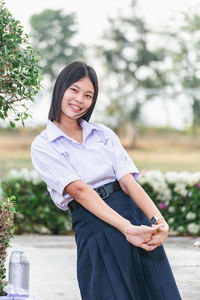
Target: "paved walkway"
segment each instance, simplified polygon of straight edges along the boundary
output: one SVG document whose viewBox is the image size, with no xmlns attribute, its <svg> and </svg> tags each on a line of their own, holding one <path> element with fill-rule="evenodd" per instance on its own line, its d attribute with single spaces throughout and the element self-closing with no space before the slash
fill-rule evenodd
<svg viewBox="0 0 200 300">
<path fill-rule="evenodd" d="M 30 286 L 31 295 L 35 295 L 35 300 L 79 300 L 81 299 L 76 278 L 76 248 L 73 236 L 28 236 L 25 235 L 21 236 L 16 236 L 13 240 L 11 249 L 9 249 L 8 254 L 13 250 L 20 250 L 25 251 L 26 255 L 29 260 L 31 273 Z M 187 238 L 177 237 L 169 237 L 164 245 L 169 259 L 183 300 L 200 300 L 200 249 L 194 248 L 193 244 L 197 239 L 186 237 Z"/>
</svg>

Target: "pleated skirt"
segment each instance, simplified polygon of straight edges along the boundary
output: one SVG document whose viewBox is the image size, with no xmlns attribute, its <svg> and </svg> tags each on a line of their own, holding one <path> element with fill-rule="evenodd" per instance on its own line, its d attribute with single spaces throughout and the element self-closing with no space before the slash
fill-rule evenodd
<svg viewBox="0 0 200 300">
<path fill-rule="evenodd" d="M 82 300 L 180 300 L 181 298 L 170 266 L 166 255 L 163 246 L 159 246 L 155 250 L 148 252 L 129 243 L 123 234 L 115 228 L 99 219 L 81 206 L 72 212 L 72 221 L 77 247 L 77 273 L 79 286 Z M 130 197 L 121 190 L 112 194 L 104 201 L 117 212 L 135 225 L 151 225 L 147 217 L 137 206 Z"/>
</svg>

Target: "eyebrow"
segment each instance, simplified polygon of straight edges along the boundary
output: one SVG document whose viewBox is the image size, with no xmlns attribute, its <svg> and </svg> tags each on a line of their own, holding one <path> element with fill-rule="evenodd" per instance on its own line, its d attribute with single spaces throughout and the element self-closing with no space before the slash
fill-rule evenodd
<svg viewBox="0 0 200 300">
<path fill-rule="evenodd" d="M 74 84 L 71 85 L 74 86 L 80 90 L 80 87 L 78 85 Z M 91 93 L 93 96 L 94 92 L 89 90 L 90 91 L 85 92 L 87 93 Z"/>
</svg>

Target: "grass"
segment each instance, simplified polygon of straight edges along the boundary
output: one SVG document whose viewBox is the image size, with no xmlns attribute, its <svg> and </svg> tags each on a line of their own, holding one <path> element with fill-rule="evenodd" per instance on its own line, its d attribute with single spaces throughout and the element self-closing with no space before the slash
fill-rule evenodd
<svg viewBox="0 0 200 300">
<path fill-rule="evenodd" d="M 169 153 L 165 153 L 157 151 L 153 152 L 153 151 L 137 151 L 132 150 L 134 151 L 129 151 L 129 153 L 132 159 L 135 163 L 139 170 L 145 169 L 148 170 L 159 170 L 163 172 L 172 171 L 189 171 L 191 172 L 200 171 L 200 153 L 196 151 L 189 151 L 185 152 L 185 151 L 176 152 L 176 150 L 175 149 L 173 153 L 167 152 Z"/>
<path fill-rule="evenodd" d="M 161 133 L 157 132 L 146 132 L 146 133 L 139 135 L 137 140 L 135 149 L 129 150 L 129 154 L 140 170 L 142 169 L 151 170 L 159 170 L 163 172 L 172 171 L 189 171 L 191 172 L 200 171 L 200 141 L 198 137 L 183 135 L 183 133 L 174 132 L 166 134 Z"/>
<path fill-rule="evenodd" d="M 20 132 L 16 131 L 11 132 L 9 130 L 6 134 L 6 132 L 0 132 L 0 142 L 1 140 L 0 147 L 0 177 L 2 177 L 11 169 L 32 168 L 31 158 L 30 155 L 30 145 L 37 133 L 33 132 L 28 132 L 24 131 Z"/>
<path fill-rule="evenodd" d="M 139 170 L 145 169 L 148 170 L 159 170 L 163 172 L 170 171 L 190 171 L 192 172 L 200 170 L 200 140 L 198 137 L 188 136 L 182 132 L 173 131 L 168 130 L 168 131 L 157 130 L 151 128 L 151 130 L 140 131 L 137 136 L 135 147 L 131 149 L 127 149 L 128 153 L 135 163 Z M 25 167 L 28 168 L 32 168 L 30 153 L 30 145 L 34 138 L 41 130 L 41 128 L 33 131 L 27 130 L 13 130 L 5 131 L 7 130 L 0 131 L 0 177 L 3 177 L 11 168 L 20 169 Z"/>
</svg>

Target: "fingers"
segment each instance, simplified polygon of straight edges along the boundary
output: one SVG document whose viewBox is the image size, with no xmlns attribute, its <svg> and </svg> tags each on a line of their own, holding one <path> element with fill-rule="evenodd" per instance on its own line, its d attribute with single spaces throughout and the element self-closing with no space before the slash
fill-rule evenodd
<svg viewBox="0 0 200 300">
<path fill-rule="evenodd" d="M 159 245 L 163 244 L 167 236 L 168 235 L 163 234 L 165 235 L 161 234 L 156 234 L 152 236 L 152 240 L 151 243 L 153 245 Z"/>
<path fill-rule="evenodd" d="M 167 223 L 160 223 L 162 224 L 158 224 L 158 230 L 161 231 L 169 231 L 169 227 Z"/>
<path fill-rule="evenodd" d="M 149 245 L 145 243 L 142 244 L 138 247 L 140 247 L 147 251 L 151 251 L 157 247 L 150 245 Z"/>
<path fill-rule="evenodd" d="M 142 227 L 143 229 L 149 231 L 147 230 L 152 231 L 154 232 L 155 231 L 159 228 L 159 225 L 154 225 L 150 226 L 144 225 L 140 225 L 141 229 Z"/>
<path fill-rule="evenodd" d="M 151 240 L 153 235 L 154 235 L 157 230 L 156 228 L 153 228 L 145 226 L 141 226 L 142 234 L 143 237 L 145 242 L 147 242 Z"/>
<path fill-rule="evenodd" d="M 136 227 L 139 229 L 141 229 L 143 233 L 153 233 L 157 231 L 158 230 L 158 226 L 157 225 L 150 227 L 151 226 L 141 225 Z M 131 227 L 126 229 L 125 233 L 130 234 L 134 234 L 136 233 L 136 229 Z"/>
<path fill-rule="evenodd" d="M 146 251 L 152 251 L 163 243 L 167 235 L 164 230 L 164 228 L 160 229 L 160 226 L 156 225 L 151 227 L 144 225 L 140 225 L 142 226 L 138 226 L 130 227 L 125 230 L 125 234 L 127 241 L 136 246 L 142 248 Z"/>
</svg>

